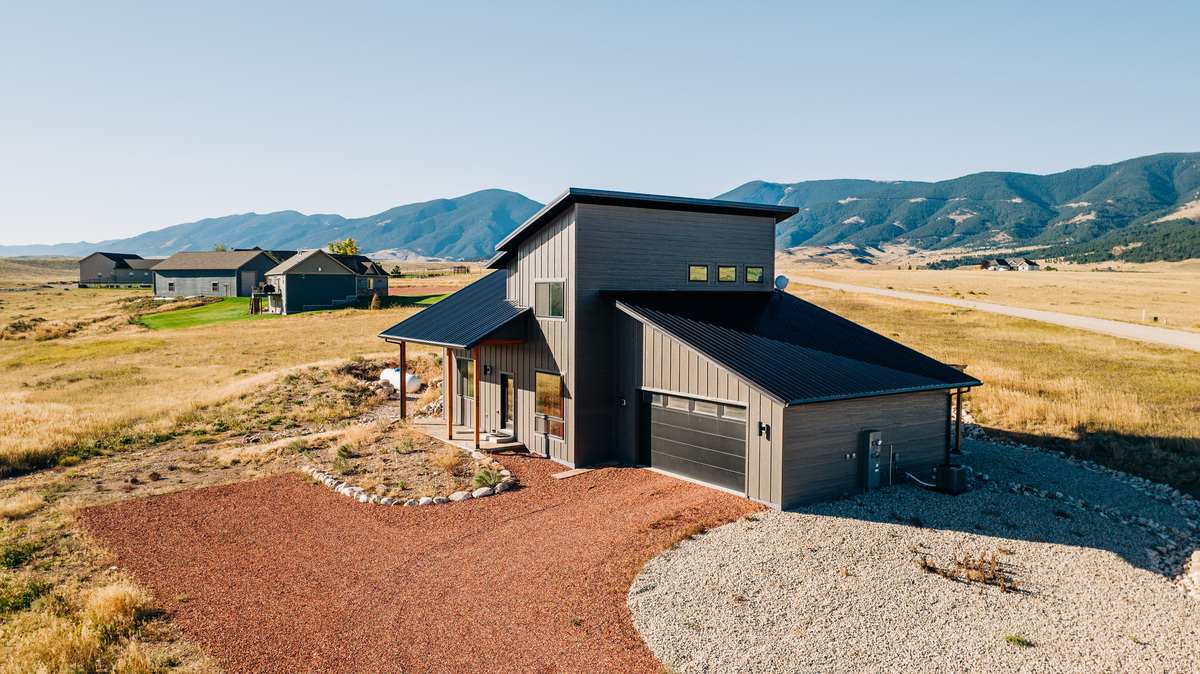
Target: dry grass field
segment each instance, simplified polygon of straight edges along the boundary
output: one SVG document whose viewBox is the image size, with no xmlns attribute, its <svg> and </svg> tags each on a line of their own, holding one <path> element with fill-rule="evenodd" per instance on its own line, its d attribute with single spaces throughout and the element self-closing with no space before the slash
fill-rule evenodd
<svg viewBox="0 0 1200 674">
<path fill-rule="evenodd" d="M 1098 271 L 987 272 L 973 269 L 937 270 L 858 269 L 817 269 L 785 266 L 780 273 L 852 284 L 930 294 L 1180 329 L 1200 331 L 1200 271 L 1179 268 L 1155 269 L 1146 268 L 1136 271 Z"/>
<path fill-rule="evenodd" d="M 969 395 L 969 407 L 979 424 L 1029 443 L 1057 448 L 1200 495 L 1200 376 L 1200 353 L 1156 346 L 972 310 L 796 285 L 795 294 L 941 360 L 967 366 L 967 371 L 985 383 Z"/>
</svg>

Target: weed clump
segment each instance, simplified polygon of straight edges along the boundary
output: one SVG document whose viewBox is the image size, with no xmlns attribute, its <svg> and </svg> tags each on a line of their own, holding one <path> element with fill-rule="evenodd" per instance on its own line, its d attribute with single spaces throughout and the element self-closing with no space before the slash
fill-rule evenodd
<svg viewBox="0 0 1200 674">
<path fill-rule="evenodd" d="M 1019 591 L 1020 584 L 1000 560 L 1000 555 L 1010 553 L 993 551 L 990 555 L 982 550 L 977 556 L 968 552 L 957 555 L 951 565 L 940 566 L 927 555 L 914 546 L 913 550 L 918 568 L 928 573 L 938 575 L 953 581 L 995 586 L 1003 593 Z"/>
<path fill-rule="evenodd" d="M 476 488 L 485 487 L 493 487 L 501 482 L 503 478 L 498 471 L 493 468 L 484 466 L 478 469 L 472 479 L 472 486 Z"/>
</svg>

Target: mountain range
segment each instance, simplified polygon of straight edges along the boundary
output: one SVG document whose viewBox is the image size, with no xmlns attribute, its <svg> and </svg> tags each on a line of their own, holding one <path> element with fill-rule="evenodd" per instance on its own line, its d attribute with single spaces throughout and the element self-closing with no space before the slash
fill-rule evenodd
<svg viewBox="0 0 1200 674">
<path fill-rule="evenodd" d="M 801 212 L 777 226 L 777 248 L 850 243 L 861 245 L 904 244 L 923 249 L 958 247 L 980 250 L 1029 245 L 1070 256 L 1135 257 L 1140 260 L 1200 258 L 1200 153 L 1166 153 L 1046 175 L 1005 172 L 984 172 L 938 182 L 857 180 L 822 180 L 787 183 L 752 181 L 717 196 L 721 199 L 797 206 Z M 161 256 L 182 250 L 210 250 L 214 244 L 282 249 L 320 247 L 335 239 L 354 237 L 363 251 L 385 250 L 403 256 L 473 259 L 490 257 L 495 244 L 543 205 L 516 192 L 489 189 L 457 197 L 404 205 L 362 219 L 292 211 L 230 215 L 171 226 L 124 239 L 48 245 L 0 246 L 0 256 L 39 255 L 84 255 L 98 249 Z"/>
</svg>

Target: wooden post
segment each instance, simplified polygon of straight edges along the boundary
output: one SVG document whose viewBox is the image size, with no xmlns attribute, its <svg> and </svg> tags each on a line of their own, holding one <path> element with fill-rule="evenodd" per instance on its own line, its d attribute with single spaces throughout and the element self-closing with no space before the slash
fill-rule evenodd
<svg viewBox="0 0 1200 674">
<path fill-rule="evenodd" d="M 481 348 L 477 345 L 474 350 L 474 364 L 473 368 L 474 390 L 474 446 L 477 451 L 480 447 L 480 429 L 481 421 L 480 417 L 481 403 L 480 378 L 480 370 L 481 366 L 480 357 Z"/>
<path fill-rule="evenodd" d="M 400 394 L 401 398 L 400 411 L 400 415 L 402 419 L 407 419 L 407 390 L 406 381 L 407 377 L 406 354 L 406 342 L 400 341 L 399 369 L 400 377 Z"/>
<path fill-rule="evenodd" d="M 453 412 L 452 408 L 453 400 L 453 379 L 454 371 L 451 351 L 449 347 L 445 348 L 446 374 L 443 388 L 444 392 L 444 409 L 446 417 L 447 425 L 448 440 L 453 440 Z"/>
<path fill-rule="evenodd" d="M 962 424 L 962 399 L 963 389 L 958 389 L 956 396 L 956 423 L 955 454 L 961 454 Z"/>
</svg>

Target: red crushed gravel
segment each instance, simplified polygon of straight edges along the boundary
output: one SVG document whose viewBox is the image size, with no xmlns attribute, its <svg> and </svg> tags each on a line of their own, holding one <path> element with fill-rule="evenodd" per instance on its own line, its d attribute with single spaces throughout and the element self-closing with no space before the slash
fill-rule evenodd
<svg viewBox="0 0 1200 674">
<path fill-rule="evenodd" d="M 365 506 L 292 475 L 121 502 L 82 511 L 82 523 L 143 583 L 153 589 L 174 620 L 229 671 L 393 671 L 656 672 L 660 667 L 634 630 L 625 599 L 630 582 L 644 563 L 697 525 L 713 527 L 760 508 L 747 500 L 639 469 L 605 468 L 560 481 L 548 477 L 563 467 L 541 459 L 509 455 L 502 460 L 525 485 L 517 491 L 465 503 L 417 508 Z"/>
</svg>

